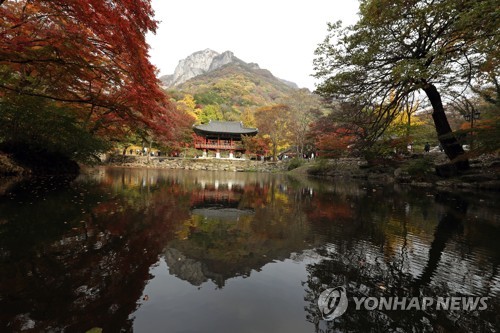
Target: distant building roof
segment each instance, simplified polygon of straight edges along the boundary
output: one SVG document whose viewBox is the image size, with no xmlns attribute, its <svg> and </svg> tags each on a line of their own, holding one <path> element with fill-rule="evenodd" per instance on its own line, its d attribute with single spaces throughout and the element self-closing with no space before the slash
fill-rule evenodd
<svg viewBox="0 0 500 333">
<path fill-rule="evenodd" d="M 196 133 L 215 133 L 239 134 L 254 135 L 258 133 L 258 128 L 248 128 L 243 126 L 241 122 L 233 121 L 211 121 L 207 124 L 195 125 L 193 128 Z"/>
</svg>

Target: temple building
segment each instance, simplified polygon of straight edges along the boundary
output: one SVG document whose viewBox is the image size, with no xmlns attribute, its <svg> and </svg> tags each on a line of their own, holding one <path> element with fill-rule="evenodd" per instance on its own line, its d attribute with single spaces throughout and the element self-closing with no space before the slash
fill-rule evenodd
<svg viewBox="0 0 500 333">
<path fill-rule="evenodd" d="M 229 158 L 234 158 L 235 153 L 238 152 L 244 153 L 245 149 L 242 144 L 242 135 L 254 136 L 258 133 L 258 129 L 254 128 L 245 128 L 241 122 L 231 121 L 210 121 L 208 124 L 194 125 L 193 129 L 196 135 L 194 143 L 196 149 L 203 149 L 203 156 L 206 157 L 209 151 L 215 151 L 215 158 L 221 158 L 221 151 L 227 151 L 229 154 Z"/>
</svg>

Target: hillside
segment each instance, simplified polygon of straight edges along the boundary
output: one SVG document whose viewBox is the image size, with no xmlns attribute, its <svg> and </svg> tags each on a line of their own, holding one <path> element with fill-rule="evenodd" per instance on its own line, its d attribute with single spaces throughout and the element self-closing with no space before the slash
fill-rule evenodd
<svg viewBox="0 0 500 333">
<path fill-rule="evenodd" d="M 187 92 L 195 96 L 198 103 L 203 104 L 226 104 L 236 106 L 260 106 L 276 102 L 296 90 L 275 77 L 268 71 L 246 64 L 238 62 L 234 62 L 223 66 L 216 70 L 193 78 L 175 88 L 181 91 Z"/>
<path fill-rule="evenodd" d="M 163 76 L 161 79 L 170 96 L 177 101 L 184 99 L 186 95 L 194 96 L 194 101 L 198 108 L 204 109 L 205 114 L 202 118 L 226 120 L 242 120 L 241 115 L 247 110 L 251 110 L 262 106 L 285 102 L 291 94 L 299 90 L 296 84 L 277 78 L 269 70 L 261 69 L 256 63 L 247 63 L 236 57 L 229 51 L 220 54 L 208 49 L 203 51 L 199 51 L 180 61 L 173 75 Z M 199 115 L 202 111 L 191 110 Z M 184 101 L 184 105 L 190 101 Z"/>
</svg>

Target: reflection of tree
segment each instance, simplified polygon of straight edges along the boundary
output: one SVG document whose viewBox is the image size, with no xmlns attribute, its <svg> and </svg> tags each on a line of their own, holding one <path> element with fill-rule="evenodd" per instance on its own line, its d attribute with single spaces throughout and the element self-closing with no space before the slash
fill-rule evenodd
<svg viewBox="0 0 500 333">
<path fill-rule="evenodd" d="M 149 277 L 149 269 L 156 261 L 165 244 L 173 234 L 173 224 L 177 221 L 187 218 L 189 205 L 183 206 L 182 189 L 167 179 L 159 180 L 170 184 L 160 188 L 153 186 L 138 200 L 128 200 L 147 187 L 140 184 L 134 189 L 115 176 L 112 184 L 115 191 L 109 192 L 109 187 L 96 183 L 78 182 L 56 187 L 51 179 L 12 190 L 7 197 L 20 198 L 31 198 L 32 202 L 13 204 L 0 199 L 0 210 L 6 223 L 0 227 L 0 331 L 17 331 L 24 327 L 32 328 L 36 331 L 76 331 L 83 332 L 95 326 L 102 327 L 104 331 L 131 330 L 129 314 L 135 310 L 145 284 Z M 108 180 L 108 173 L 103 179 Z M 33 195 L 35 187 L 37 195 Z"/>
<path fill-rule="evenodd" d="M 318 315 L 316 299 L 325 287 L 345 285 L 349 296 L 410 296 L 413 289 L 427 296 L 447 296 L 461 293 L 498 295 L 498 226 L 495 222 L 495 200 L 483 213 L 472 198 L 467 198 L 467 210 L 459 197 L 441 196 L 434 202 L 432 196 L 398 188 L 392 189 L 363 185 L 294 180 L 279 176 L 250 174 L 184 173 L 173 171 L 109 169 L 59 187 L 51 180 L 24 184 L 0 197 L 0 281 L 0 331 L 17 331 L 34 324 L 34 331 L 84 331 L 97 325 L 106 331 L 131 330 L 130 315 L 135 309 L 149 277 L 149 269 L 163 255 L 171 274 L 198 286 L 211 279 L 221 289 L 229 278 L 247 276 L 270 262 L 290 258 L 291 254 L 314 248 L 313 258 L 322 258 L 307 266 L 308 277 L 305 283 L 307 320 L 314 323 L 317 331 L 366 331 L 367 327 L 374 331 L 404 330 L 411 331 L 464 330 L 475 326 L 478 331 L 498 322 L 495 311 L 499 306 L 493 299 L 491 309 L 478 315 L 423 312 L 354 311 L 352 301 L 348 312 L 334 322 L 323 322 Z M 208 189 L 207 199 L 210 207 L 224 208 L 227 203 L 233 208 L 253 212 L 225 218 L 196 214 L 192 208 L 205 205 L 198 195 L 202 189 Z M 469 222 L 470 213 L 484 218 Z M 456 326 L 449 326 L 452 319 L 457 321 Z"/>
<path fill-rule="evenodd" d="M 318 214 L 311 216 L 311 223 L 315 223 L 317 228 L 326 228 L 326 245 L 316 250 L 324 259 L 307 266 L 308 278 L 304 283 L 306 306 L 306 319 L 314 324 L 316 332 L 352 331 L 357 332 L 404 331 L 447 331 L 452 332 L 487 331 L 498 324 L 498 301 L 490 299 L 489 308 L 479 314 L 465 311 L 418 311 L 356 310 L 352 297 L 371 297 L 390 296 L 409 297 L 414 296 L 443 297 L 469 295 L 484 296 L 489 294 L 491 284 L 495 284 L 495 264 L 484 267 L 477 266 L 477 262 L 468 261 L 461 264 L 462 269 L 454 269 L 452 274 L 447 268 L 451 260 L 467 248 L 470 253 L 482 253 L 486 251 L 495 262 L 499 259 L 493 244 L 476 244 L 481 248 L 471 249 L 469 245 L 477 235 L 473 235 L 466 241 L 457 238 L 467 211 L 467 204 L 458 197 L 437 196 L 437 205 L 400 190 L 397 196 L 378 191 L 359 198 L 349 198 L 354 216 L 344 215 L 332 220 Z M 323 321 L 317 305 L 318 296 L 324 289 L 341 285 L 346 287 L 350 303 L 346 313 L 332 322 Z M 431 216 L 441 216 L 435 230 L 433 241 L 426 239 L 433 221 L 422 217 L 424 209 Z M 334 192 L 329 195 L 330 200 L 339 201 L 331 206 L 342 205 L 342 198 Z M 357 221 L 362 214 L 365 220 L 373 223 L 364 223 Z M 379 196 L 384 200 L 372 200 Z M 472 274 L 475 279 L 467 279 Z M 492 273 L 483 274 L 491 269 Z"/>
<path fill-rule="evenodd" d="M 434 235 L 434 239 L 430 246 L 428 261 L 420 277 L 415 280 L 413 287 L 418 290 L 421 286 L 425 286 L 431 281 L 432 277 L 436 270 L 443 252 L 449 240 L 463 227 L 461 221 L 460 216 L 464 216 L 467 212 L 467 204 L 464 200 L 457 199 L 454 203 L 456 208 L 449 208 L 440 219 L 436 228 Z"/>
</svg>

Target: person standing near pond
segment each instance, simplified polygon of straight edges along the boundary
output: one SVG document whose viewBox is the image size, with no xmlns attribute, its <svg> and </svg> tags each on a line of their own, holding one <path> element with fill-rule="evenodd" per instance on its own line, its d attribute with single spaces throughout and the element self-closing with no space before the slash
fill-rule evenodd
<svg viewBox="0 0 500 333">
<path fill-rule="evenodd" d="M 427 154 L 430 150 L 430 145 L 427 141 L 424 147 L 424 150 Z"/>
</svg>

